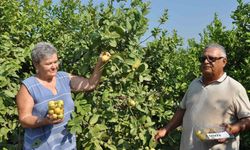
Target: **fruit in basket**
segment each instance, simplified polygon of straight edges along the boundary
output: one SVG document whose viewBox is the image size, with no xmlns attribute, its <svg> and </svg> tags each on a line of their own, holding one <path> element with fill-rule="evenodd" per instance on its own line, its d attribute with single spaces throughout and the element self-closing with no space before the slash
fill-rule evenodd
<svg viewBox="0 0 250 150">
<path fill-rule="evenodd" d="M 49 109 L 49 110 L 53 110 L 55 107 L 55 101 L 49 101 L 48 105 Z"/>
<path fill-rule="evenodd" d="M 54 114 L 54 110 L 52 109 L 48 111 L 48 114 L 53 115 Z"/>
<path fill-rule="evenodd" d="M 64 104 L 63 100 L 58 100 L 56 101 L 49 101 L 48 106 L 48 113 L 50 118 L 54 120 L 59 119 L 63 119 L 64 117 Z"/>
<path fill-rule="evenodd" d="M 59 119 L 63 119 L 64 117 L 64 115 L 62 114 L 60 114 L 56 117 Z"/>
</svg>

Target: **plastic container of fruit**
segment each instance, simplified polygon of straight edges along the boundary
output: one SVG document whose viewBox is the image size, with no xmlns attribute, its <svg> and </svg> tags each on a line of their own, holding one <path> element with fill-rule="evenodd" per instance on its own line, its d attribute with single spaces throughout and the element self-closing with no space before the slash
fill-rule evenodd
<svg viewBox="0 0 250 150">
<path fill-rule="evenodd" d="M 234 136 L 230 134 L 226 131 L 225 132 L 225 128 L 221 126 L 217 126 L 215 127 L 196 128 L 195 130 L 195 134 L 197 138 L 198 137 L 201 141 L 208 140 L 217 140 L 221 139 L 234 138 Z"/>
<path fill-rule="evenodd" d="M 64 104 L 63 100 L 58 100 L 54 101 L 49 101 L 48 104 L 48 113 L 50 116 L 50 118 L 54 120 L 59 119 L 63 119 L 64 117 Z"/>
</svg>

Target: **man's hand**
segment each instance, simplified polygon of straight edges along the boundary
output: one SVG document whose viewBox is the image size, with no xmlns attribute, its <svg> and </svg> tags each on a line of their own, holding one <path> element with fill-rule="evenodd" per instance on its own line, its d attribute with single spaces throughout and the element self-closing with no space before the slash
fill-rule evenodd
<svg viewBox="0 0 250 150">
<path fill-rule="evenodd" d="M 100 55 L 100 57 L 102 61 L 102 62 L 106 62 L 111 58 L 111 54 L 108 52 L 102 52 Z"/>
<path fill-rule="evenodd" d="M 233 125 L 227 124 L 226 125 L 225 123 L 221 125 L 224 126 L 225 130 L 229 135 L 233 135 L 239 132 L 239 130 L 236 125 L 234 128 Z M 227 141 L 227 139 L 225 138 L 221 139 L 218 139 L 218 142 L 222 143 L 226 143 Z"/>
<path fill-rule="evenodd" d="M 166 135 L 167 131 L 166 128 L 162 128 L 158 130 L 157 131 L 157 132 L 154 138 L 157 142 L 160 138 L 162 138 Z"/>
</svg>

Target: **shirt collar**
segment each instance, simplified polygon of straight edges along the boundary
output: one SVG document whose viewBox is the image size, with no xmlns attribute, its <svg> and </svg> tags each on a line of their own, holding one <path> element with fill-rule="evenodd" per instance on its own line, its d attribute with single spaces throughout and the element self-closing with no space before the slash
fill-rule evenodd
<svg viewBox="0 0 250 150">
<path fill-rule="evenodd" d="M 225 72 L 217 81 L 220 82 L 222 82 L 226 79 L 227 75 Z"/>
<path fill-rule="evenodd" d="M 220 78 L 213 82 L 222 82 L 226 79 L 227 75 L 225 71 L 224 73 Z M 199 79 L 199 80 L 202 84 L 203 83 L 202 78 L 201 76 Z"/>
</svg>

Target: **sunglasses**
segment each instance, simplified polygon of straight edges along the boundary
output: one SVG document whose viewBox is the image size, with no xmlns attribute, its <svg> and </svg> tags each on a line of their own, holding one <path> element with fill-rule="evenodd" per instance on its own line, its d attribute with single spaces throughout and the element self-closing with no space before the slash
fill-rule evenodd
<svg viewBox="0 0 250 150">
<path fill-rule="evenodd" d="M 205 56 L 201 56 L 200 58 L 199 56 L 199 60 L 202 64 L 205 60 L 209 60 L 207 61 L 211 63 L 212 62 L 214 62 L 222 58 L 225 58 L 223 57 L 219 57 Z"/>
</svg>

